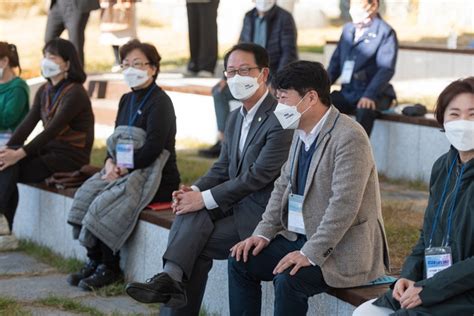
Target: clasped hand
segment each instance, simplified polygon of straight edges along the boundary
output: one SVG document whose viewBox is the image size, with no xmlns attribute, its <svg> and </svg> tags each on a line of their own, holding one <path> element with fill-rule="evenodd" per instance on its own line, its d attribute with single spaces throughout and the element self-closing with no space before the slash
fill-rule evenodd
<svg viewBox="0 0 474 316">
<path fill-rule="evenodd" d="M 16 164 L 18 161 L 25 157 L 26 157 L 26 153 L 23 148 L 15 149 L 11 149 L 6 147 L 2 147 L 0 150 L 0 171 L 2 171 L 7 168 L 11 166 Z"/>
<path fill-rule="evenodd" d="M 392 295 L 394 299 L 400 302 L 401 307 L 405 309 L 409 309 L 414 308 L 422 304 L 421 299 L 419 295 L 423 288 L 415 286 L 415 282 L 404 278 L 400 278 L 395 284 Z"/>
<path fill-rule="evenodd" d="M 119 167 L 114 163 L 112 159 L 108 158 L 106 162 L 105 167 L 105 174 L 102 175 L 101 179 L 107 181 L 107 182 L 111 182 L 127 174 L 128 173 L 128 169 Z"/>
<path fill-rule="evenodd" d="M 173 200 L 172 207 L 173 213 L 180 215 L 201 210 L 205 207 L 204 201 L 202 195 L 202 193 L 197 191 L 193 191 L 191 187 L 182 185 L 179 190 L 172 192 L 172 202 Z"/>
</svg>

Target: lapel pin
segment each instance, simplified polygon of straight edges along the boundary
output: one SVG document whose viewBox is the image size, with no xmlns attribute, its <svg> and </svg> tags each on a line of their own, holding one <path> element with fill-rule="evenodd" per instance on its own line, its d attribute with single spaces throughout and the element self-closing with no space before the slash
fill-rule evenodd
<svg viewBox="0 0 474 316">
<path fill-rule="evenodd" d="M 258 117 L 258 122 L 259 122 L 263 119 L 261 117 Z"/>
</svg>

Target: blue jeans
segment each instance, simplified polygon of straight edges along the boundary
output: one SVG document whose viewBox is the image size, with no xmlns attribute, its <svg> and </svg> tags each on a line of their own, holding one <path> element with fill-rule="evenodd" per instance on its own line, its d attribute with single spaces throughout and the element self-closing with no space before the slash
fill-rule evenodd
<svg viewBox="0 0 474 316">
<path fill-rule="evenodd" d="M 316 294 L 324 292 L 329 288 L 324 280 L 320 266 L 311 266 L 302 268 L 293 276 L 288 275 L 292 267 L 277 275 L 273 275 L 273 270 L 280 260 L 286 255 L 291 252 L 300 250 L 306 241 L 306 237 L 300 234 L 296 241 L 290 241 L 281 236 L 277 236 L 273 241 L 256 256 L 250 254 L 246 264 L 242 261 L 238 262 L 233 258 L 229 258 L 228 264 L 229 280 L 229 289 L 230 311 L 230 315 L 260 315 L 261 309 L 261 281 L 273 281 L 275 292 L 274 311 L 274 315 L 306 315 L 308 308 L 308 298 Z"/>
</svg>

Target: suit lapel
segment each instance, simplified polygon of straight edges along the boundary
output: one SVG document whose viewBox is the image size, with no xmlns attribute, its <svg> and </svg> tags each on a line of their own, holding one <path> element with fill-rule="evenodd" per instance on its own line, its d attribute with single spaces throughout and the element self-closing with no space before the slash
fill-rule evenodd
<svg viewBox="0 0 474 316">
<path fill-rule="evenodd" d="M 233 134 L 231 146 L 231 162 L 234 166 L 233 170 L 236 170 L 236 175 L 238 172 L 237 168 L 240 164 L 239 159 L 239 153 L 238 155 L 240 137 L 242 124 L 243 122 L 243 118 L 241 114 L 240 113 L 236 113 L 237 118 L 236 116 L 235 130 Z"/>
<path fill-rule="evenodd" d="M 307 194 L 312 182 L 317 168 L 325 151 L 325 148 L 331 137 L 331 132 L 336 124 L 340 114 L 338 110 L 333 106 L 329 110 L 330 112 L 317 139 L 316 149 L 311 160 L 305 185 L 304 196 L 307 196 Z"/>
<path fill-rule="evenodd" d="M 290 172 L 291 180 L 290 178 L 291 182 L 292 185 L 290 194 L 295 191 L 297 184 L 297 178 L 298 162 L 302 144 L 303 143 L 300 139 L 298 135 L 297 137 L 297 144 L 295 149 L 293 153 L 291 153 L 292 155 L 292 166 L 290 166 L 291 170 Z"/>
<path fill-rule="evenodd" d="M 243 158 L 245 155 L 249 146 L 252 142 L 258 132 L 264 124 L 267 119 L 271 113 L 269 112 L 272 108 L 273 98 L 269 93 L 260 106 L 255 115 L 250 126 L 248 133 L 242 152 L 238 167 L 238 173 L 242 164 Z M 242 123 L 243 118 L 241 116 L 240 121 L 239 129 L 241 129 Z M 240 132 L 239 137 L 237 141 L 237 151 L 238 149 L 238 144 L 240 137 Z"/>
</svg>

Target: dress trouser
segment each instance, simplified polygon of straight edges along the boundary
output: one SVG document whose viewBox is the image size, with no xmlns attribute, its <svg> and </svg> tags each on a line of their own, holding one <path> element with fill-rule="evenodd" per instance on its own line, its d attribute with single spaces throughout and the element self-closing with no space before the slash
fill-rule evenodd
<svg viewBox="0 0 474 316">
<path fill-rule="evenodd" d="M 164 261 L 169 260 L 178 265 L 183 269 L 184 275 L 184 281 L 183 283 L 187 293 L 188 303 L 185 307 L 178 309 L 174 309 L 163 307 L 160 310 L 160 315 L 179 315 L 188 316 L 199 315 L 201 305 L 207 282 L 208 273 L 212 267 L 213 259 L 224 260 L 228 258 L 229 254 L 229 249 L 238 242 L 240 238 L 235 225 L 233 216 L 224 217 L 213 222 L 207 211 L 202 210 L 197 212 L 177 216 L 171 228 L 169 236 L 167 249 L 163 257 Z"/>
<path fill-rule="evenodd" d="M 67 29 L 69 39 L 75 47 L 82 65 L 84 65 L 84 52 L 85 30 L 89 17 L 89 12 L 85 13 L 80 12 L 75 6 L 72 0 L 58 0 L 49 11 L 47 21 L 45 36 L 45 43 L 61 35 L 64 30 Z"/>
<path fill-rule="evenodd" d="M 230 107 L 229 102 L 234 99 L 227 84 L 225 86 L 221 91 L 219 88 L 219 84 L 213 87 L 212 92 L 217 123 L 218 131 L 224 133 L 226 121 L 230 112 Z"/>
<path fill-rule="evenodd" d="M 190 60 L 188 66 L 188 71 L 197 72 L 201 70 L 208 71 L 213 73 L 217 61 L 218 49 L 217 26 L 217 9 L 219 4 L 219 0 L 212 0 L 208 3 L 187 3 L 188 29 L 189 34 Z"/>
<path fill-rule="evenodd" d="M 293 277 L 289 273 L 293 267 L 289 268 L 280 274 L 274 275 L 273 270 L 281 259 L 289 253 L 294 251 L 298 251 L 302 248 L 306 241 L 306 237 L 300 234 L 296 241 L 290 241 L 281 236 L 277 236 L 273 241 L 256 256 L 250 254 L 246 263 L 242 261 L 236 261 L 235 258 L 229 258 L 229 288 L 230 314 L 235 316 L 246 315 L 260 315 L 261 311 L 261 300 L 262 296 L 261 287 L 261 281 L 273 281 L 275 291 L 274 308 L 274 315 L 280 316 L 289 315 L 306 315 L 308 310 L 308 298 L 314 295 L 327 291 L 329 287 L 326 283 L 323 277 L 322 272 L 319 266 L 312 266 L 301 268 Z"/>
<path fill-rule="evenodd" d="M 24 183 L 35 183 L 40 182 L 51 175 L 52 173 L 40 157 L 26 157 L 18 162 L 18 163 L 0 172 L 0 213 L 4 214 L 8 222 L 11 231 L 12 230 L 14 217 L 18 203 L 19 196 L 18 193 L 17 183 L 21 182 Z"/>
<path fill-rule="evenodd" d="M 374 121 L 380 114 L 379 110 L 385 110 L 389 108 L 392 101 L 392 99 L 387 97 L 383 97 L 375 101 L 376 105 L 376 110 L 366 109 L 361 109 L 357 108 L 357 104 L 352 103 L 347 100 L 340 91 L 335 91 L 331 93 L 331 99 L 332 103 L 337 109 L 343 113 L 348 114 L 355 114 L 357 122 L 359 122 L 367 133 L 369 137 L 373 128 Z"/>
</svg>

